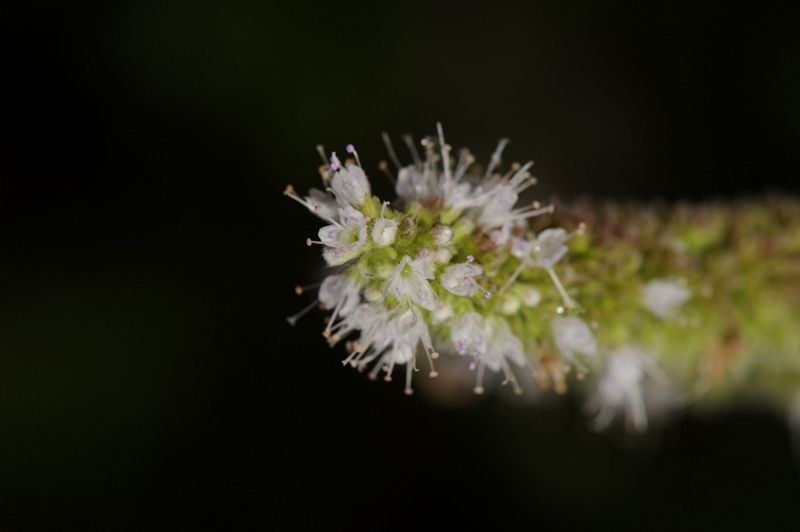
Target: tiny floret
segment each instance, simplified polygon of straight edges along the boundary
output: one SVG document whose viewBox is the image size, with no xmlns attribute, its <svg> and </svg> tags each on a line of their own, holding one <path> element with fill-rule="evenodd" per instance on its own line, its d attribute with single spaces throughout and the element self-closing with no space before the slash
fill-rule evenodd
<svg viewBox="0 0 800 532">
<path fill-rule="evenodd" d="M 350 164 L 345 168 L 340 168 L 333 176 L 331 183 L 331 188 L 341 206 L 361 207 L 371 194 L 371 188 L 365 174 L 361 168 L 355 165 Z"/>
<path fill-rule="evenodd" d="M 642 289 L 642 304 L 655 315 L 663 319 L 670 319 L 674 318 L 680 306 L 684 304 L 691 296 L 691 291 L 677 280 L 660 279 L 648 282 Z"/>
<path fill-rule="evenodd" d="M 444 288 L 455 295 L 472 297 L 480 288 L 475 278 L 483 273 L 483 269 L 479 266 L 465 261 L 464 263 L 448 266 L 441 275 L 440 281 Z"/>
</svg>

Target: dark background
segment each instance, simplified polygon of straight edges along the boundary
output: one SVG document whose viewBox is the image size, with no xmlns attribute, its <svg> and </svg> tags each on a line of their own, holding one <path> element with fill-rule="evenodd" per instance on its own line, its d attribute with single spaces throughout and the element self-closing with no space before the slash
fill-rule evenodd
<svg viewBox="0 0 800 532">
<path fill-rule="evenodd" d="M 62 527 L 188 529 L 216 521 L 233 528 L 358 529 L 701 529 L 797 529 L 800 482 L 782 416 L 749 404 L 715 415 L 692 413 L 639 442 L 619 435 L 592 435 L 572 398 L 539 409 L 511 407 L 497 395 L 453 411 L 402 393 L 400 383 L 373 383 L 340 364 L 342 350 L 325 347 L 318 312 L 291 329 L 283 319 L 308 301 L 293 294 L 294 285 L 320 277 L 322 260 L 303 244 L 320 223 L 280 194 L 288 182 L 301 191 L 317 183 L 317 142 L 342 153 L 345 143 L 355 143 L 380 195 L 391 195 L 375 168 L 384 154 L 379 132 L 399 134 L 429 135 L 442 120 L 449 143 L 488 158 L 499 136 L 509 136 L 508 160 L 535 159 L 539 196 L 704 200 L 780 190 L 797 193 L 800 131 L 800 39 L 795 18 L 765 1 L 738 12 L 724 2 L 614 3 L 575 2 L 347 3 L 185 1 L 5 5 L 0 11 L 2 87 L 0 142 L 0 529 L 17 530 Z"/>
</svg>

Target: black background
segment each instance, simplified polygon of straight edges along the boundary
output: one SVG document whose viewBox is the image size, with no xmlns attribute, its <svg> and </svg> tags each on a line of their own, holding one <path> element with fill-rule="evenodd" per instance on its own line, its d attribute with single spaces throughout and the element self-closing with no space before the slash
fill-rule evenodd
<svg viewBox="0 0 800 532">
<path fill-rule="evenodd" d="M 354 142 L 381 196 L 392 195 L 375 168 L 384 154 L 379 132 L 431 134 L 440 120 L 453 147 L 468 146 L 485 161 L 501 135 L 510 137 L 508 160 L 535 159 L 539 196 L 698 199 L 798 190 L 797 164 L 800 135 L 800 36 L 791 14 L 762 2 L 740 11 L 723 2 L 613 3 L 576 2 L 344 3 L 185 2 L 5 3 L 0 14 L 2 73 L 0 174 L 0 529 L 14 530 L 63 527 L 189 529 L 216 521 L 233 528 L 358 529 L 629 529 L 797 529 L 800 486 L 782 416 L 752 403 L 715 415 L 692 412 L 642 441 L 587 432 L 574 398 L 540 409 L 511 407 L 498 395 L 452 411 L 403 394 L 400 383 L 373 383 L 340 364 L 342 350 L 325 347 L 318 312 L 291 329 L 283 319 L 305 304 L 292 287 L 323 275 L 318 250 L 303 245 L 320 223 L 280 194 L 290 181 L 300 191 L 317 184 L 317 142 L 339 151 Z"/>
</svg>

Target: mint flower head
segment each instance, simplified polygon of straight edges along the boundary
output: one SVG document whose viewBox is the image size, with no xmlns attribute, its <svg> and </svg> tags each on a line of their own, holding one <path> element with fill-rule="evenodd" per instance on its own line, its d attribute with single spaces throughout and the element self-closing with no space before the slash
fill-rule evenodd
<svg viewBox="0 0 800 532">
<path fill-rule="evenodd" d="M 552 320 L 579 319 L 561 317 L 566 312 L 578 311 L 555 270 L 566 253 L 570 232 L 554 227 L 537 234 L 527 226 L 527 219 L 552 213 L 552 207 L 537 204 L 518 206 L 520 193 L 537 182 L 529 173 L 532 163 L 503 165 L 502 155 L 508 139 L 501 139 L 485 170 L 479 173 L 473 156 L 465 148 L 453 154 L 439 124 L 437 137 L 422 140 L 422 157 L 408 137 L 411 164 L 402 166 L 387 135 L 383 136 L 398 172 L 395 202 L 383 201 L 371 194 L 371 187 L 352 144 L 346 150 L 355 157 L 342 163 L 335 153 L 326 157 L 322 173 L 325 194 L 314 189 L 302 198 L 289 186 L 284 193 L 328 222 L 308 244 L 322 246 L 326 264 L 344 269 L 323 281 L 318 301 L 332 313 L 322 333 L 332 345 L 346 338 L 349 355 L 344 361 L 376 378 L 382 371 L 389 381 L 397 366 L 406 366 L 406 393 L 413 393 L 413 373 L 418 370 L 417 357 L 427 355 L 431 368 L 430 375 L 437 376 L 434 359 L 441 353 L 460 358 L 475 374 L 475 393 L 483 393 L 485 374 L 503 373 L 502 383 L 511 383 L 516 394 L 523 391 L 516 381 L 533 373 L 543 353 L 557 354 L 559 340 L 552 332 Z M 564 356 L 564 364 L 576 364 L 586 371 L 572 356 Z M 547 271 L 547 278 L 535 274 L 536 269 Z M 299 316 L 288 319 L 293 324 Z"/>
<path fill-rule="evenodd" d="M 509 140 L 502 138 L 484 169 L 466 148 L 454 152 L 437 123 L 438 135 L 415 143 L 406 135 L 409 164 L 402 164 L 387 134 L 383 137 L 397 177 L 383 161 L 379 167 L 395 186 L 396 199 L 374 197 L 370 181 L 352 144 L 345 161 L 317 146 L 325 164 L 320 168 L 322 187 L 300 197 L 290 184 L 284 193 L 323 221 L 315 239 L 307 238 L 308 246 L 318 245 L 331 272 L 319 286 L 318 298 L 288 320 L 291 325 L 317 305 L 330 313 L 321 332 L 331 347 L 344 342 L 343 363 L 375 379 L 393 380 L 399 370 L 404 372 L 405 393 L 413 394 L 416 379 L 438 378 L 437 358 L 448 357 L 440 369 L 478 394 L 505 384 L 517 395 L 537 388 L 563 393 L 571 386 L 584 396 L 591 427 L 601 431 L 622 420 L 630 431 L 643 431 L 664 413 L 698 402 L 717 404 L 743 396 L 765 395 L 783 409 L 800 397 L 800 218 L 800 202 L 790 198 L 770 198 L 725 204 L 658 206 L 583 201 L 570 205 L 521 204 L 520 194 L 537 182 L 530 172 L 533 162 L 504 164 L 503 154 Z M 299 295 L 318 287 L 296 288 Z"/>
</svg>

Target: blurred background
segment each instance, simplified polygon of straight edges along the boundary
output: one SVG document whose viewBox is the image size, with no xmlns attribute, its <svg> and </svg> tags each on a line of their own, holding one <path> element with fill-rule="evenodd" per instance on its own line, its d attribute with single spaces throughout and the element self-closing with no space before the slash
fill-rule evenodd
<svg viewBox="0 0 800 532">
<path fill-rule="evenodd" d="M 535 160 L 539 196 L 697 200 L 800 190 L 800 33 L 790 13 L 765 1 L 738 12 L 723 2 L 564 2 L 209 2 L 5 3 L 0 11 L 3 100 L 0 139 L 0 528 L 190 529 L 217 521 L 229 528 L 486 530 L 507 527 L 547 529 L 797 529 L 800 480 L 782 415 L 754 404 L 715 414 L 691 412 L 644 439 L 590 433 L 575 398 L 550 401 L 547 408 L 513 408 L 498 394 L 453 410 L 402 394 L 401 383 L 374 383 L 341 364 L 343 348 L 326 348 L 317 311 L 291 329 L 284 319 L 307 303 L 292 288 L 323 275 L 318 250 L 304 246 L 320 224 L 281 193 L 288 182 L 301 191 L 318 184 L 316 143 L 341 152 L 354 142 L 379 195 L 392 197 L 376 166 L 385 156 L 380 133 L 390 132 L 405 163 L 400 134 L 431 135 L 440 120 L 453 148 L 468 146 L 485 161 L 501 136 L 511 137 L 506 160 Z"/>
</svg>

